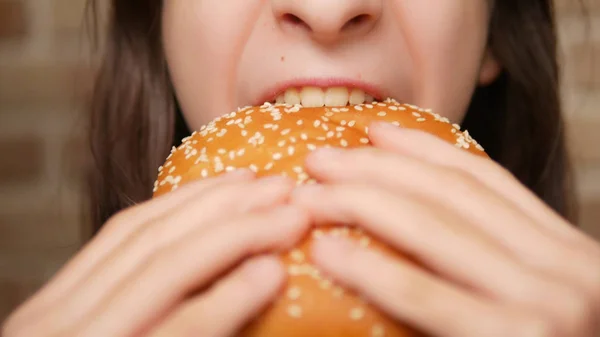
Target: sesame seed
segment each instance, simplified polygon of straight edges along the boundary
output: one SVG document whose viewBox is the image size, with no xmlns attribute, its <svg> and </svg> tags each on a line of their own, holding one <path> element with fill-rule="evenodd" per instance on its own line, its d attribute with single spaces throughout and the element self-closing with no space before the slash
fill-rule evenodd
<svg viewBox="0 0 600 337">
<path fill-rule="evenodd" d="M 294 154 L 295 150 L 295 147 L 291 146 L 289 146 L 288 149 L 288 155 L 290 155 L 290 156 Z"/>
<path fill-rule="evenodd" d="M 422 118 L 417 118 L 417 122 L 425 122 L 426 120 L 426 118 L 420 117 Z"/>
<path fill-rule="evenodd" d="M 279 160 L 283 157 L 281 153 L 274 153 L 272 156 L 273 159 L 275 160 Z"/>
<path fill-rule="evenodd" d="M 364 309 L 360 308 L 352 308 L 349 315 L 352 320 L 359 320 L 363 318 L 365 314 L 365 313 Z"/>
<path fill-rule="evenodd" d="M 364 144 L 368 144 L 369 143 L 369 139 L 364 137 L 360 138 L 360 143 Z"/>
<path fill-rule="evenodd" d="M 335 286 L 333 290 L 333 296 L 337 298 L 341 298 L 343 296 L 345 292 L 341 287 L 337 286 Z"/>
<path fill-rule="evenodd" d="M 320 126 L 321 125 L 321 121 L 319 120 L 315 120 L 313 124 L 313 125 L 315 128 Z"/>
<path fill-rule="evenodd" d="M 296 287 L 292 287 L 288 290 L 287 295 L 287 297 L 292 300 L 296 300 L 301 296 L 301 292 L 300 288 Z"/>
<path fill-rule="evenodd" d="M 382 111 L 381 111 L 376 114 L 381 117 L 388 115 L 385 113 L 387 112 Z"/>
<path fill-rule="evenodd" d="M 302 133 L 300 136 L 301 139 L 304 140 L 308 140 L 308 137 L 306 133 Z"/>
<path fill-rule="evenodd" d="M 363 111 L 363 108 L 361 106 L 357 105 L 356 106 L 355 104 L 354 109 L 358 111 Z"/>
<path fill-rule="evenodd" d="M 350 127 L 355 127 L 353 126 L 357 123 L 355 122 L 357 121 L 353 120 L 349 122 L 348 125 Z"/>
<path fill-rule="evenodd" d="M 300 306 L 296 305 L 292 305 L 288 306 L 287 312 L 290 317 L 296 318 L 300 318 L 302 315 L 302 309 Z"/>
<path fill-rule="evenodd" d="M 384 337 L 385 335 L 385 329 L 381 324 L 377 324 L 373 326 L 371 330 L 371 337 Z"/>
<path fill-rule="evenodd" d="M 347 147 L 348 146 L 348 142 L 344 139 L 341 139 L 340 143 L 343 147 Z"/>
<path fill-rule="evenodd" d="M 282 147 L 285 146 L 286 141 L 284 140 L 280 140 L 277 144 L 278 147 Z"/>
<path fill-rule="evenodd" d="M 359 240 L 359 245 L 362 247 L 368 247 L 370 243 L 370 239 L 368 237 L 364 237 Z"/>
<path fill-rule="evenodd" d="M 332 284 L 333 283 L 329 280 L 322 280 L 319 284 L 319 285 L 321 288 L 326 290 L 330 288 Z"/>
<path fill-rule="evenodd" d="M 269 170 L 273 168 L 274 164 L 273 162 L 269 162 L 269 163 L 265 165 L 264 170 Z"/>
<path fill-rule="evenodd" d="M 313 144 L 307 144 L 307 148 L 312 151 L 316 150 L 318 148 Z"/>
<path fill-rule="evenodd" d="M 305 257 L 304 253 L 300 250 L 296 249 L 297 250 L 293 250 L 290 254 L 291 257 L 294 261 L 299 263 L 304 261 Z"/>
<path fill-rule="evenodd" d="M 299 265 L 292 265 L 288 266 L 288 273 L 293 276 L 300 275 L 301 271 L 301 269 Z"/>
</svg>

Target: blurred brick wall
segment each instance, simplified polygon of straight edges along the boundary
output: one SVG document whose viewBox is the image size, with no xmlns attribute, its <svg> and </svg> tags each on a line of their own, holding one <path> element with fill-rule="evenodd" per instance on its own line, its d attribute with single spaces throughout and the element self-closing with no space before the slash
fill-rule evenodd
<svg viewBox="0 0 600 337">
<path fill-rule="evenodd" d="M 77 151 L 71 154 L 74 158 L 66 157 L 65 150 L 80 150 L 76 127 L 82 120 L 82 93 L 88 86 L 89 76 L 85 76 L 89 67 L 88 47 L 82 33 L 82 16 L 85 0 L 0 0 L 0 153 L 2 157 L 0 161 L 0 321 L 13 307 L 41 285 L 78 249 L 87 228 L 80 221 L 80 203 L 77 192 L 77 167 L 71 164 L 77 162 Z M 591 27 L 586 28 L 582 19 L 577 0 L 558 0 L 560 11 L 561 35 L 565 72 L 565 92 L 570 130 L 576 154 L 580 191 L 583 203 L 582 224 L 587 231 L 600 238 L 600 108 L 600 1 L 588 0 Z M 18 161 L 12 158 L 24 158 Z"/>
</svg>

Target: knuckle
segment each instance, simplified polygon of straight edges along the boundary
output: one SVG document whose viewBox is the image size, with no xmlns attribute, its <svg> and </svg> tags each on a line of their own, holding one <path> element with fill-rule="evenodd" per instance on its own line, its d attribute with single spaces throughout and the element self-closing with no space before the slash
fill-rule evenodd
<svg viewBox="0 0 600 337">
<path fill-rule="evenodd" d="M 509 335 L 519 337 L 558 337 L 558 330 L 553 321 L 545 316 L 537 314 L 529 314 L 523 316 L 517 324 L 513 325 L 517 331 Z"/>
<path fill-rule="evenodd" d="M 433 285 L 430 280 L 426 280 L 422 277 L 419 277 L 416 272 L 409 271 L 399 265 L 393 265 L 389 262 L 388 265 L 378 269 L 378 270 L 385 271 L 381 278 L 386 283 L 381 286 L 384 296 L 393 296 L 400 300 L 413 306 L 430 307 L 434 298 L 439 295 L 439 291 Z M 382 261 L 380 264 L 384 264 Z"/>
<path fill-rule="evenodd" d="M 436 178 L 438 186 L 445 186 L 447 189 L 456 193 L 465 193 L 465 195 L 471 195 L 480 189 L 474 177 L 469 173 L 461 170 L 455 169 L 444 169 L 444 171 L 440 171 Z"/>
<path fill-rule="evenodd" d="M 563 294 L 561 303 L 557 307 L 561 307 L 561 316 L 565 326 L 564 329 L 572 333 L 581 333 L 588 330 L 593 324 L 595 318 L 596 312 L 595 304 L 592 298 L 588 297 L 586 293 L 571 288 L 566 291 Z"/>
<path fill-rule="evenodd" d="M 33 337 L 39 335 L 39 332 L 33 331 L 34 329 L 32 326 L 28 327 L 22 324 L 18 324 L 18 323 L 14 318 L 14 316 L 10 316 L 0 327 L 0 336 L 7 337 Z M 51 335 L 53 334 L 47 326 L 48 329 L 44 332 Z"/>
</svg>

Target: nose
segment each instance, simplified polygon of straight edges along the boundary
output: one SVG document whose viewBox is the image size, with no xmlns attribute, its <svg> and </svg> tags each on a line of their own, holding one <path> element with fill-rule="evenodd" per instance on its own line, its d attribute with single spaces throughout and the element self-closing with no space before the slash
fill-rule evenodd
<svg viewBox="0 0 600 337">
<path fill-rule="evenodd" d="M 342 39 L 367 33 L 376 25 L 382 14 L 382 0 L 271 0 L 275 16 L 279 24 L 285 26 L 303 30 L 310 34 L 311 38 L 321 43 L 334 43 Z"/>
</svg>

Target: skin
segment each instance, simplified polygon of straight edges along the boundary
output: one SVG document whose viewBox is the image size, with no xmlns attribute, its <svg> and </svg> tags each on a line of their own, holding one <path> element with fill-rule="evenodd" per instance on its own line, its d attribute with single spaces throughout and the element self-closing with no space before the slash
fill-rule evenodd
<svg viewBox="0 0 600 337">
<path fill-rule="evenodd" d="M 263 91 L 276 83 L 300 77 L 344 77 L 373 83 L 381 88 L 390 97 L 435 110 L 456 122 L 462 119 L 475 87 L 489 82 L 497 76 L 500 68 L 486 49 L 487 30 L 489 11 L 488 2 L 483 0 L 435 0 L 413 1 L 389 0 L 307 0 L 301 1 L 279 0 L 232 0 L 224 2 L 200 0 L 175 0 L 165 2 L 163 32 L 166 56 L 176 93 L 190 127 L 196 129 L 215 117 L 259 100 Z M 345 25 L 356 15 L 365 15 L 369 17 L 356 25 Z M 299 17 L 303 22 L 291 22 L 285 14 Z"/>
<path fill-rule="evenodd" d="M 299 187 L 287 179 L 256 179 L 251 173 L 243 171 L 190 184 L 164 196 L 126 209 L 108 222 L 99 234 L 37 294 L 22 305 L 5 323 L 2 336 L 169 336 L 180 335 L 231 336 L 274 299 L 285 280 L 285 272 L 273 254 L 293 246 L 312 225 L 329 222 L 353 223 L 386 240 L 392 246 L 418 257 L 435 275 L 408 264 L 368 252 L 340 238 L 322 238 L 314 248 L 313 257 L 320 268 L 339 282 L 359 292 L 392 317 L 408 322 L 433 336 L 471 337 L 492 336 L 596 336 L 600 311 L 600 245 L 568 224 L 494 162 L 476 157 L 421 132 L 395 128 L 388 125 L 372 125 L 369 130 L 373 148 L 335 151 L 319 150 L 310 155 L 305 166 L 322 184 Z M 227 1 L 173 0 L 164 2 L 164 44 L 174 86 L 189 125 L 195 130 L 212 118 L 259 99 L 262 91 L 276 82 L 299 76 L 343 76 L 374 83 L 394 98 L 433 109 L 455 121 L 460 121 L 475 87 L 493 81 L 501 69 L 485 48 L 489 8 L 485 0 L 302 0 L 233 0 Z M 345 24 L 359 13 L 369 17 L 356 25 Z M 300 21 L 287 20 L 285 14 L 294 14 Z"/>
</svg>

